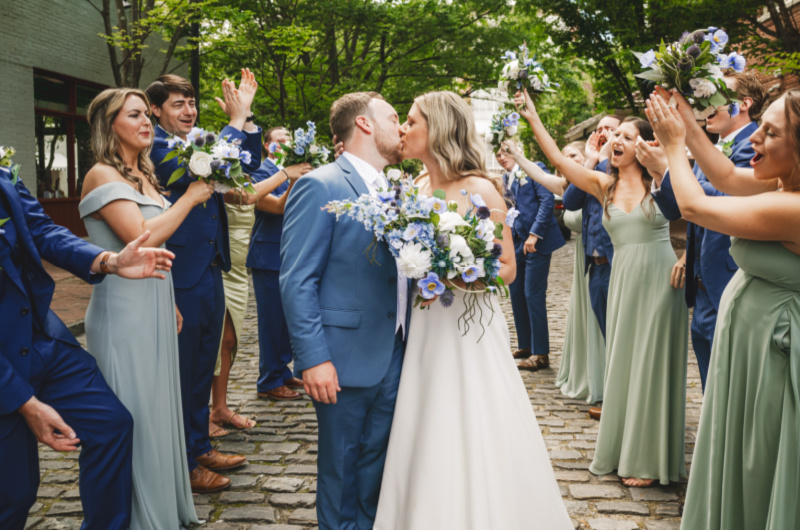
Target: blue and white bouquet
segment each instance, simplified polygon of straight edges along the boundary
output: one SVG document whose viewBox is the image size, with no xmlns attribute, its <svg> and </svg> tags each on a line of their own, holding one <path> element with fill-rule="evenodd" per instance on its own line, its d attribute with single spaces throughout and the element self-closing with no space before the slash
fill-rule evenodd
<svg viewBox="0 0 800 530">
<path fill-rule="evenodd" d="M 519 54 L 512 51 L 506 51 L 503 56 L 506 61 L 502 69 L 498 86 L 500 90 L 507 91 L 512 98 L 516 92 L 527 88 L 532 97 L 537 94 L 549 91 L 552 83 L 539 62 L 529 56 L 528 46 L 524 43 L 519 46 Z"/>
<path fill-rule="evenodd" d="M 0 166 L 9 168 L 12 175 L 12 183 L 16 184 L 18 177 L 19 169 L 19 165 L 15 164 L 11 159 L 16 153 L 15 147 L 7 146 L 0 146 Z"/>
<path fill-rule="evenodd" d="M 635 76 L 659 84 L 668 90 L 675 88 L 684 95 L 692 106 L 697 119 L 704 119 L 717 112 L 717 107 L 729 105 L 731 117 L 739 114 L 739 104 L 736 93 L 728 88 L 724 82 L 723 69 L 731 68 L 738 72 L 742 72 L 746 64 L 745 58 L 734 51 L 729 54 L 721 53 L 728 41 L 728 35 L 722 30 L 715 27 L 710 28 L 687 32 L 676 42 L 666 45 L 662 42 L 657 51 L 652 49 L 644 53 L 633 52 L 640 62 L 641 66 L 647 70 Z"/>
<path fill-rule="evenodd" d="M 396 261 L 399 272 L 405 277 L 417 280 L 418 292 L 414 307 L 437 296 L 443 307 L 450 307 L 455 299 L 455 289 L 465 292 L 465 309 L 459 318 L 459 326 L 464 325 L 466 334 L 476 315 L 483 314 L 479 296 L 483 295 L 483 305 L 493 313 L 493 308 L 488 297 L 497 292 L 508 295 L 508 289 L 499 275 L 502 246 L 494 241 L 502 238 L 503 224 L 490 220 L 491 212 L 479 194 L 470 195 L 471 206 L 465 215 L 458 214 L 456 201 L 446 202 L 444 190 L 436 190 L 432 197 L 421 195 L 410 179 L 389 175 L 391 188 L 377 192 L 377 196 L 363 195 L 354 200 L 330 201 L 324 209 L 336 215 L 337 221 L 343 214 L 364 225 L 366 229 L 374 234 L 374 241 L 365 251 L 373 257 L 379 243 L 385 242 Z M 512 226 L 518 212 L 512 208 L 507 214 L 506 223 Z"/>
<path fill-rule="evenodd" d="M 485 141 L 493 147 L 493 151 L 500 149 L 502 142 L 513 137 L 517 134 L 519 125 L 520 114 L 514 110 L 506 109 L 502 109 L 492 115 L 490 127 L 484 137 Z"/>
<path fill-rule="evenodd" d="M 173 150 L 166 155 L 161 164 L 176 158 L 181 162 L 181 166 L 173 172 L 168 181 L 168 186 L 182 177 L 187 173 L 194 179 L 213 183 L 216 191 L 224 193 L 233 189 L 238 189 L 249 192 L 255 192 L 247 176 L 242 169 L 241 163 L 250 164 L 252 156 L 250 152 L 241 148 L 239 140 L 232 140 L 228 137 L 221 138 L 218 134 L 195 127 L 188 133 L 185 141 L 175 136 L 168 138 L 168 146 Z"/>
<path fill-rule="evenodd" d="M 315 168 L 319 167 L 328 163 L 330 158 L 330 150 L 323 146 L 319 146 L 315 144 L 316 132 L 315 122 L 309 121 L 306 124 L 308 128 L 306 131 L 299 127 L 294 133 L 293 138 L 284 143 L 278 144 L 271 144 L 269 148 L 271 152 L 275 153 L 279 164 L 285 166 L 289 166 L 302 163 L 309 163 Z"/>
</svg>

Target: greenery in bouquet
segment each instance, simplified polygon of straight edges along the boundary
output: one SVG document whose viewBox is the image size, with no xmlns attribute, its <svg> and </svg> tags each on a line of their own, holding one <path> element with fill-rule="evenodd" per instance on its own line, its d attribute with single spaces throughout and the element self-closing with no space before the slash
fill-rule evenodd
<svg viewBox="0 0 800 530">
<path fill-rule="evenodd" d="M 417 281 L 418 293 L 414 307 L 436 296 L 444 307 L 450 307 L 455 299 L 455 290 L 464 291 L 465 308 L 459 318 L 459 328 L 463 325 L 465 334 L 469 331 L 470 325 L 477 321 L 483 328 L 482 315 L 484 306 L 493 314 L 494 310 L 489 297 L 497 291 L 508 296 L 508 290 L 499 274 L 502 248 L 494 239 L 502 239 L 503 224 L 490 220 L 491 212 L 479 194 L 470 195 L 471 206 L 465 215 L 458 214 L 456 201 L 446 202 L 444 190 L 436 190 L 432 197 L 421 195 L 411 179 L 402 177 L 398 171 L 395 175 L 389 174 L 390 188 L 378 192 L 376 196 L 363 195 L 355 200 L 332 201 L 324 208 L 338 218 L 344 215 L 360 223 L 375 236 L 372 244 L 365 250 L 373 261 L 378 243 L 385 242 L 396 261 L 400 274 Z M 518 212 L 513 209 L 507 213 L 506 223 L 512 225 Z"/>
<path fill-rule="evenodd" d="M 285 166 L 289 166 L 304 163 L 309 163 L 315 168 L 319 167 L 328 163 L 330 158 L 330 150 L 324 146 L 319 146 L 315 144 L 316 132 L 315 122 L 309 121 L 306 124 L 308 128 L 307 131 L 299 128 L 293 133 L 293 138 L 284 143 L 278 144 L 273 143 L 269 147 L 270 151 L 275 154 L 279 164 Z"/>
<path fill-rule="evenodd" d="M 18 177 L 19 169 L 19 165 L 16 165 L 11 159 L 16 153 L 15 147 L 7 146 L 0 146 L 0 166 L 9 168 L 12 175 L 12 183 L 16 184 Z"/>
<path fill-rule="evenodd" d="M 238 189 L 250 192 L 255 192 L 242 168 L 242 162 L 249 164 L 251 160 L 251 155 L 249 151 L 240 148 L 240 140 L 232 140 L 228 137 L 220 138 L 218 134 L 195 127 L 188 134 L 185 141 L 175 136 L 168 138 L 168 147 L 173 150 L 166 155 L 161 164 L 178 157 L 181 166 L 173 172 L 168 181 L 168 185 L 173 183 L 188 173 L 193 179 L 214 183 L 216 191 L 224 193 L 232 189 Z"/>
<path fill-rule="evenodd" d="M 739 113 L 739 104 L 736 93 L 728 88 L 724 82 L 723 69 L 731 68 L 738 73 L 745 69 L 746 59 L 734 51 L 729 54 L 722 53 L 728 41 L 728 35 L 722 30 L 713 26 L 690 33 L 686 32 L 678 41 L 667 45 L 662 42 L 657 51 L 652 49 L 644 53 L 633 52 L 645 70 L 635 76 L 658 84 L 669 90 L 674 88 L 687 97 L 698 119 L 704 119 L 715 113 L 718 107 L 729 105 L 731 117 Z"/>
<path fill-rule="evenodd" d="M 525 89 L 533 96 L 550 90 L 551 85 L 558 86 L 550 81 L 541 64 L 533 58 L 529 57 L 529 52 L 527 45 L 523 43 L 519 48 L 519 54 L 512 51 L 506 51 L 502 58 L 506 61 L 502 69 L 498 86 L 500 90 L 507 92 L 512 97 L 518 91 Z"/>
<path fill-rule="evenodd" d="M 494 152 L 500 149 L 502 142 L 515 136 L 519 129 L 519 121 L 520 117 L 519 113 L 514 110 L 506 109 L 502 109 L 492 115 L 490 127 L 485 136 L 485 141 L 492 146 Z"/>
</svg>

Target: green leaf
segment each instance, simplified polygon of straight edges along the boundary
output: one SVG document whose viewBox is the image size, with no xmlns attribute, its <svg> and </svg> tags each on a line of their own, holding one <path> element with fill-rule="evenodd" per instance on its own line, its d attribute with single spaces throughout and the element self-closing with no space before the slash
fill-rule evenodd
<svg viewBox="0 0 800 530">
<path fill-rule="evenodd" d="M 10 220 L 10 216 L 9 218 L 0 219 L 0 227 L 1 227 L 7 222 Z"/>
<path fill-rule="evenodd" d="M 438 189 L 433 192 L 433 196 L 441 200 L 446 200 L 446 194 L 443 189 Z"/>
<path fill-rule="evenodd" d="M 19 164 L 15 164 L 11 169 L 12 179 L 12 185 L 16 185 L 19 179 L 18 174 L 19 176 L 20 166 Z"/>
<path fill-rule="evenodd" d="M 182 166 L 181 166 L 172 173 L 167 183 L 167 187 L 168 186 L 180 179 L 186 172 L 186 168 Z"/>
<path fill-rule="evenodd" d="M 664 76 L 660 71 L 656 70 L 650 70 L 635 74 L 635 77 L 639 78 L 644 79 L 658 83 L 664 81 Z"/>
<path fill-rule="evenodd" d="M 708 98 L 709 105 L 717 107 L 727 104 L 727 100 L 726 100 L 725 96 L 718 91 Z"/>
<path fill-rule="evenodd" d="M 163 159 L 160 163 L 161 164 L 173 159 L 178 156 L 179 152 L 177 150 L 173 150 L 168 153 Z"/>
<path fill-rule="evenodd" d="M 495 238 L 503 240 L 502 239 L 503 225 L 504 224 L 499 222 L 495 222 L 495 226 L 494 233 Z"/>
</svg>

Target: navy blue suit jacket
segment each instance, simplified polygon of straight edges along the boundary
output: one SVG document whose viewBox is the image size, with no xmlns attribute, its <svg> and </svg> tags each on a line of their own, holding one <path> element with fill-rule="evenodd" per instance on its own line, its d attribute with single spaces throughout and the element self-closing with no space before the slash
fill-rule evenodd
<svg viewBox="0 0 800 530">
<path fill-rule="evenodd" d="M 585 270 L 587 271 L 590 264 L 590 258 L 597 250 L 597 255 L 607 257 L 610 264 L 613 258 L 613 245 L 609 235 L 601 223 L 604 212 L 603 205 L 592 195 L 573 185 L 569 185 L 561 200 L 565 208 L 572 211 L 582 210 L 582 241 L 585 258 Z M 608 160 L 604 160 L 595 167 L 595 171 L 606 172 Z"/>
<path fill-rule="evenodd" d="M 13 413 L 33 396 L 34 390 L 30 382 L 31 351 L 34 329 L 46 337 L 80 347 L 68 329 L 50 308 L 55 283 L 41 264 L 44 259 L 91 283 L 100 282 L 106 276 L 90 274 L 91 264 L 104 249 L 86 242 L 63 227 L 56 225 L 45 213 L 37 199 L 32 196 L 20 180 L 14 186 L 7 168 L 0 167 L 0 219 L 8 219 L 0 229 L 0 290 L 0 400 L 0 439 L 7 436 L 21 416 Z"/>
<path fill-rule="evenodd" d="M 523 185 L 516 179 L 512 182 L 511 193 L 515 201 L 515 207 L 519 212 L 512 229 L 516 254 L 522 254 L 525 241 L 531 233 L 539 236 L 536 246 L 537 252 L 548 254 L 564 246 L 565 241 L 556 220 L 554 213 L 555 200 L 554 195 L 543 186 L 527 176 L 527 182 Z M 546 171 L 546 167 L 540 162 L 534 162 Z"/>
<path fill-rule="evenodd" d="M 172 269 L 173 282 L 176 288 L 188 289 L 194 286 L 200 279 L 204 270 L 211 264 L 217 255 L 221 257 L 223 270 L 228 271 L 231 267 L 227 218 L 222 195 L 215 193 L 206 203 L 194 207 L 180 226 L 166 243 L 167 248 L 176 255 Z M 194 179 L 186 174 L 169 186 L 167 184 L 173 172 L 181 166 L 176 157 L 161 164 L 161 162 L 171 150 L 167 145 L 168 133 L 157 126 L 150 156 L 155 166 L 157 176 L 161 186 L 170 192 L 169 199 L 173 203 L 180 199 Z M 227 126 L 219 134 L 243 141 L 241 147 L 251 152 L 251 164 L 242 164 L 244 172 L 250 173 L 258 169 L 261 150 L 261 131 L 254 133 L 246 133 Z"/>
<path fill-rule="evenodd" d="M 256 210 L 255 220 L 246 263 L 246 267 L 272 271 L 279 271 L 281 266 L 280 247 L 284 215 Z M 277 173 L 279 169 L 270 159 L 266 157 L 258 170 L 251 174 L 252 182 L 259 182 Z M 289 183 L 287 180 L 271 193 L 279 197 L 288 190 Z"/>
<path fill-rule="evenodd" d="M 738 268 L 730 254 L 730 236 L 709 230 L 688 222 L 687 236 L 686 283 L 685 295 L 688 306 L 693 308 L 697 290 L 696 275 L 700 277 L 714 306 L 718 311 L 721 294 Z M 757 129 L 758 125 L 752 122 L 735 137 L 730 158 L 737 167 L 749 167 L 750 161 L 755 154 L 748 137 Z M 652 195 L 665 217 L 671 221 L 682 217 L 672 188 L 669 171 L 662 181 L 660 191 Z M 726 195 L 715 189 L 705 176 L 699 166 L 695 163 L 694 172 L 706 195 L 713 196 L 721 196 Z"/>
</svg>

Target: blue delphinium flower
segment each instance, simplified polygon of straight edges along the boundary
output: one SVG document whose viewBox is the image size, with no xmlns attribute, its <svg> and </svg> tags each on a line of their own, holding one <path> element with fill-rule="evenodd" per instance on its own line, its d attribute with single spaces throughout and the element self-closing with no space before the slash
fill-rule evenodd
<svg viewBox="0 0 800 530">
<path fill-rule="evenodd" d="M 645 52 L 640 58 L 639 56 L 640 63 L 643 68 L 647 68 L 651 66 L 655 60 L 655 53 L 652 49 Z"/>
<path fill-rule="evenodd" d="M 390 191 L 380 191 L 377 195 L 379 199 L 380 200 L 385 203 L 391 202 L 394 198 L 394 192 Z"/>
<path fill-rule="evenodd" d="M 468 192 L 467 191 L 466 189 L 462 189 L 460 192 L 462 196 L 466 196 Z"/>
<path fill-rule="evenodd" d="M 486 205 L 485 201 L 482 198 L 480 194 L 470 194 L 470 199 L 473 205 L 477 208 L 479 208 Z"/>
<path fill-rule="evenodd" d="M 294 151 L 296 155 L 301 156 L 305 153 L 305 151 L 303 147 L 299 146 L 297 146 Z"/>
<path fill-rule="evenodd" d="M 521 212 L 515 208 L 510 208 L 507 213 L 506 219 L 505 221 L 508 226 L 513 227 L 515 220 L 519 214 Z"/>
<path fill-rule="evenodd" d="M 467 283 L 471 283 L 479 278 L 481 272 L 477 265 L 471 265 L 467 269 L 463 271 L 461 276 L 463 280 Z"/>
<path fill-rule="evenodd" d="M 727 33 L 723 30 L 714 28 L 716 30 L 713 32 L 710 31 L 713 28 L 709 28 L 709 33 L 706 35 L 706 39 L 711 43 L 711 51 L 715 53 L 722 50 L 728 42 L 728 37 Z"/>
<path fill-rule="evenodd" d="M 405 230 L 403 234 L 403 239 L 407 241 L 411 241 L 418 237 L 420 233 L 424 230 L 423 224 L 415 222 L 408 225 Z"/>
<path fill-rule="evenodd" d="M 230 177 L 230 172 L 231 164 L 227 163 L 222 163 L 219 168 L 220 170 L 224 172 L 225 177 Z"/>
<path fill-rule="evenodd" d="M 504 59 L 510 60 L 514 60 L 517 58 L 515 53 L 511 51 L 506 51 L 503 56 Z"/>
<path fill-rule="evenodd" d="M 732 118 L 737 116 L 740 112 L 740 103 L 738 102 L 733 102 L 729 107 L 729 113 Z"/>
<path fill-rule="evenodd" d="M 278 151 L 278 150 L 280 146 L 277 142 L 271 142 L 268 147 L 268 151 L 273 154 Z"/>
<path fill-rule="evenodd" d="M 730 53 L 729 58 L 731 62 L 733 69 L 738 73 L 742 73 L 744 70 L 746 65 L 746 61 L 745 57 L 741 55 L 734 51 Z"/>
<path fill-rule="evenodd" d="M 440 303 L 446 308 L 449 308 L 452 304 L 455 298 L 454 294 L 452 290 L 447 289 L 440 295 L 439 299 Z"/>
<path fill-rule="evenodd" d="M 245 164 L 249 164 L 252 160 L 252 156 L 250 152 L 246 150 L 242 150 L 239 155 L 240 160 Z"/>
<path fill-rule="evenodd" d="M 443 200 L 435 197 L 430 200 L 431 206 L 431 211 L 438 214 L 444 213 L 447 209 L 447 203 Z"/>
<path fill-rule="evenodd" d="M 438 275 L 434 272 L 429 272 L 427 276 L 419 281 L 418 284 L 421 292 L 421 296 L 426 299 L 431 299 L 435 296 L 443 294 L 446 289 L 444 284 L 440 280 Z"/>
</svg>

